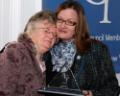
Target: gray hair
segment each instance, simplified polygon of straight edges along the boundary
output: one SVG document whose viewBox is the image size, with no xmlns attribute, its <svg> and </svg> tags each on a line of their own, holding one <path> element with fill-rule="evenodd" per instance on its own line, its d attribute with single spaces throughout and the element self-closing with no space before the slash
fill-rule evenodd
<svg viewBox="0 0 120 96">
<path fill-rule="evenodd" d="M 27 32 L 32 30 L 33 29 L 34 29 L 36 23 L 46 20 L 48 20 L 50 23 L 55 24 L 56 22 L 56 18 L 54 13 L 50 11 L 41 11 L 37 13 L 32 16 L 28 21 L 25 27 L 24 32 Z"/>
</svg>

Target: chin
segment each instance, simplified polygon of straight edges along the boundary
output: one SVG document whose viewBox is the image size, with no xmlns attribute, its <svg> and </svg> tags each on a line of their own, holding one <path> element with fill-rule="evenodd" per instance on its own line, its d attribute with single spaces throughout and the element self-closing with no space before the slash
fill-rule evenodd
<svg viewBox="0 0 120 96">
<path fill-rule="evenodd" d="M 44 49 L 44 52 L 50 51 L 48 50 L 51 48 L 48 48 Z"/>
<path fill-rule="evenodd" d="M 68 37 L 65 35 L 58 35 L 58 37 L 62 39 L 66 39 Z"/>
</svg>

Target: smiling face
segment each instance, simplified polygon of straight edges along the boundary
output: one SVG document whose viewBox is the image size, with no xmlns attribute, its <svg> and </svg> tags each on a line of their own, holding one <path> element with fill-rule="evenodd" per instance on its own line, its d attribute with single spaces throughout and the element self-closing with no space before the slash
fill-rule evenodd
<svg viewBox="0 0 120 96">
<path fill-rule="evenodd" d="M 78 16 L 76 12 L 76 11 L 71 8 L 67 8 L 67 9 L 62 10 L 58 13 L 57 18 L 57 34 L 58 38 L 59 38 L 64 41 L 68 41 L 74 38 L 75 30 L 76 25 L 78 20 Z"/>
<path fill-rule="evenodd" d="M 56 28 L 55 24 L 50 23 L 48 20 L 42 20 L 44 21 L 37 22 L 35 25 L 34 29 L 32 30 L 35 32 L 31 32 L 30 35 L 29 35 L 36 46 L 38 53 L 42 53 L 42 54 L 49 50 L 53 45 L 56 39 Z"/>
</svg>

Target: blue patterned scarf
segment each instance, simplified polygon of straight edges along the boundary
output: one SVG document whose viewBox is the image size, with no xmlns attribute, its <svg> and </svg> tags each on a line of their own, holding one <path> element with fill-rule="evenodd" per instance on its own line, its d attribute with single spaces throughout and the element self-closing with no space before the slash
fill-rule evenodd
<svg viewBox="0 0 120 96">
<path fill-rule="evenodd" d="M 76 48 L 73 40 L 65 42 L 61 42 L 57 44 L 52 48 L 51 53 L 52 57 L 53 71 L 62 72 L 66 72 L 68 69 L 69 68 L 71 67 L 74 61 L 74 57 L 76 53 Z"/>
</svg>

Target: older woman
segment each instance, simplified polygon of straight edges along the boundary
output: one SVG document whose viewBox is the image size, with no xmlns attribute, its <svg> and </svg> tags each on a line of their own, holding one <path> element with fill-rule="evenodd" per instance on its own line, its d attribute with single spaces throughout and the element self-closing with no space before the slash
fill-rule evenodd
<svg viewBox="0 0 120 96">
<path fill-rule="evenodd" d="M 41 96 L 36 93 L 35 94 L 34 90 L 42 87 L 45 83 L 45 66 L 42 56 L 43 58 L 44 53 L 48 51 L 53 45 L 55 40 L 56 34 L 55 20 L 54 15 L 50 12 L 46 11 L 42 11 L 37 13 L 30 18 L 25 28 L 25 32 L 19 36 L 18 41 L 9 43 L 4 47 L 4 49 L 0 55 L 0 96 Z"/>
</svg>

